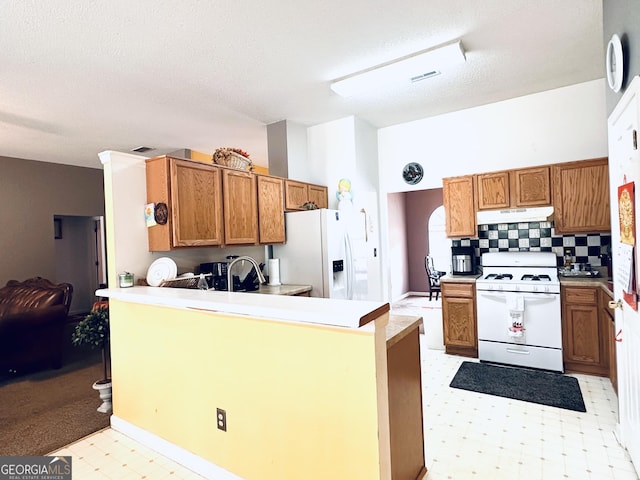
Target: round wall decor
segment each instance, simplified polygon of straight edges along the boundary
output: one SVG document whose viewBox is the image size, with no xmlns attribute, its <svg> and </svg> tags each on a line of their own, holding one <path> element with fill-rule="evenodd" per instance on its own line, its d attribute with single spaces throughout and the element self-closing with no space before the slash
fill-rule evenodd
<svg viewBox="0 0 640 480">
<path fill-rule="evenodd" d="M 158 203 L 155 207 L 154 214 L 154 218 L 157 224 L 162 225 L 166 225 L 168 218 L 168 208 L 166 203 Z"/>
<path fill-rule="evenodd" d="M 423 167 L 419 163 L 411 162 L 404 166 L 402 174 L 405 182 L 411 185 L 414 185 L 418 183 L 422 180 L 424 173 Z"/>
<path fill-rule="evenodd" d="M 614 34 L 608 44 L 606 52 L 606 71 L 608 86 L 615 92 L 619 92 L 621 88 L 624 74 L 623 48 L 620 37 L 616 34 Z"/>
</svg>

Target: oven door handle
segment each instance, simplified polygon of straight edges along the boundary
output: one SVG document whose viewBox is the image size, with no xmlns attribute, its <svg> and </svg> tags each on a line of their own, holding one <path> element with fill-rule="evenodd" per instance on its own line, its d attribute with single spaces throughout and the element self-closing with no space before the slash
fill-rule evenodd
<svg viewBox="0 0 640 480">
<path fill-rule="evenodd" d="M 560 294 L 556 293 L 548 293 L 542 292 L 538 293 L 522 292 L 509 292 L 519 294 L 526 300 L 545 299 L 552 299 L 556 298 Z M 506 302 L 506 297 L 505 292 L 488 292 L 485 291 L 481 292 L 477 292 L 479 297 L 502 302 Z"/>
<path fill-rule="evenodd" d="M 485 299 L 506 303 L 506 296 L 502 293 L 495 294 L 495 293 L 482 292 L 478 292 L 478 297 Z"/>
<path fill-rule="evenodd" d="M 510 353 L 513 353 L 523 355 L 530 355 L 530 352 L 527 350 L 518 350 L 510 348 L 507 348 L 506 351 Z"/>
</svg>

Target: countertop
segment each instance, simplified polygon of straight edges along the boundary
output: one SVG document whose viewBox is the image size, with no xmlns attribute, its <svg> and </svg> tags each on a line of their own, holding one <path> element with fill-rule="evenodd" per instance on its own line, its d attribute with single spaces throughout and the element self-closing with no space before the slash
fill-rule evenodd
<svg viewBox="0 0 640 480">
<path fill-rule="evenodd" d="M 469 275 L 458 275 L 448 274 L 440 278 L 441 283 L 445 282 L 466 283 L 475 283 L 477 278 L 481 277 L 481 274 Z"/>
<path fill-rule="evenodd" d="M 423 322 L 423 318 L 419 316 L 403 315 L 390 314 L 389 318 L 389 322 L 386 328 L 386 336 L 387 348 L 389 348 L 401 340 L 415 328 L 418 328 Z"/>
<path fill-rule="evenodd" d="M 234 315 L 244 315 L 259 318 L 351 328 L 374 328 L 366 324 L 391 310 L 389 304 L 382 302 L 328 299 L 322 298 L 285 295 L 257 295 L 253 293 L 190 289 L 137 286 L 128 288 L 99 289 L 95 294 L 100 297 L 107 297 L 128 302 L 177 308 L 187 308 L 212 311 Z"/>
<path fill-rule="evenodd" d="M 312 291 L 312 286 L 308 285 L 298 285 L 284 284 L 277 286 L 273 286 L 269 285 L 261 284 L 258 290 L 247 292 L 245 293 L 251 293 L 268 294 L 277 295 L 294 296 L 303 293 Z"/>
</svg>

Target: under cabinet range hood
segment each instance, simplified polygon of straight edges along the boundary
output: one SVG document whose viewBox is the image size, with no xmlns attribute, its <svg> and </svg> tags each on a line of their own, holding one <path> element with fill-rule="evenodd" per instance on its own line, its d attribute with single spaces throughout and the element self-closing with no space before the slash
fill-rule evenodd
<svg viewBox="0 0 640 480">
<path fill-rule="evenodd" d="M 553 213 L 554 211 L 552 206 L 546 207 L 524 208 L 477 211 L 477 225 L 505 223 L 520 223 L 540 221 L 549 221 L 553 220 Z"/>
</svg>

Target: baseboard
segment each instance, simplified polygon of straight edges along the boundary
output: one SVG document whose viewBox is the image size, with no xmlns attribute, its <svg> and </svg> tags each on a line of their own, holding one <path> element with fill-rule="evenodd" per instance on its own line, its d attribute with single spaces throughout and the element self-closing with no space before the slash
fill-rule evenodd
<svg viewBox="0 0 640 480">
<path fill-rule="evenodd" d="M 417 292 L 411 291 L 403 294 L 398 297 L 391 302 L 394 303 L 402 300 L 410 296 L 422 296 L 427 297 L 429 296 L 429 292 Z"/>
<path fill-rule="evenodd" d="M 112 429 L 119 432 L 181 465 L 206 478 L 214 478 L 217 480 L 244 480 L 244 479 L 193 453 L 162 438 L 124 420 L 112 414 L 110 421 Z"/>
<path fill-rule="evenodd" d="M 427 297 L 429 296 L 429 292 L 416 292 L 412 291 L 407 293 L 407 296 L 420 296 Z"/>
</svg>

